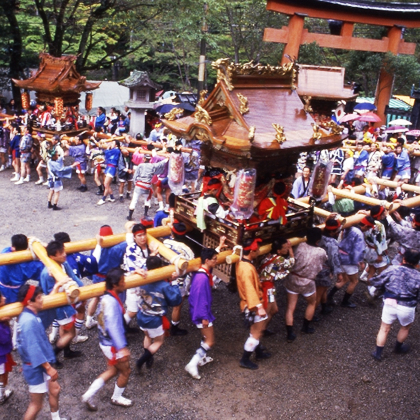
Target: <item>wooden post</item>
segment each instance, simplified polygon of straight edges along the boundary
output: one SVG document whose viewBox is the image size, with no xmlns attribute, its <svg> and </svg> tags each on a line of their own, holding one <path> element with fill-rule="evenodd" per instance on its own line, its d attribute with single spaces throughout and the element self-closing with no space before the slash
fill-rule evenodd
<svg viewBox="0 0 420 420">
<path fill-rule="evenodd" d="M 166 247 L 163 243 L 154 238 L 151 234 L 147 234 L 147 242 L 149 246 L 153 243 L 157 243 L 158 247 L 159 254 L 167 260 L 171 262 L 177 257 L 179 257 L 179 255 L 170 249 Z M 180 270 L 186 270 L 188 267 L 188 261 L 182 258 L 178 260 L 177 265 Z"/>
<path fill-rule="evenodd" d="M 0 265 L 12 264 L 30 261 L 34 259 L 29 249 L 24 251 L 19 251 L 8 253 L 0 254 Z M 97 244 L 96 237 L 91 239 L 83 240 L 66 243 L 64 245 L 67 254 L 72 254 L 71 253 L 87 251 L 95 248 Z M 103 238 L 103 247 L 105 248 L 113 246 L 125 241 L 126 235 L 125 233 L 107 236 Z M 170 235 L 171 231 L 169 226 L 161 226 L 159 227 L 147 229 L 147 233 L 155 237 L 161 237 Z"/>
<path fill-rule="evenodd" d="M 283 55 L 281 62 L 281 66 L 291 61 L 285 56 L 288 55 L 293 59 L 297 59 L 299 55 L 299 51 L 302 40 L 304 24 L 304 17 L 301 15 L 295 14 L 289 18 L 288 33 L 288 40 L 284 48 Z"/>
</svg>

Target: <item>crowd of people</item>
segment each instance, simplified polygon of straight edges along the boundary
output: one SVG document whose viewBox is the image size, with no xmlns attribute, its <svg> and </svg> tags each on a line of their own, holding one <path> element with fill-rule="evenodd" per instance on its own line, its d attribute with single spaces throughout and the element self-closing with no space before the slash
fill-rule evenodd
<svg viewBox="0 0 420 420">
<path fill-rule="evenodd" d="M 171 187 L 169 161 L 180 156 L 183 162 L 182 192 L 195 190 L 201 184 L 202 193 L 197 203 L 197 223 L 202 230 L 206 229 L 203 213 L 207 212 L 221 219 L 232 220 L 231 206 L 234 177 L 227 172 L 200 167 L 200 148 L 174 136 L 157 121 L 144 146 L 140 148 L 136 141 L 143 140 L 142 136 L 132 139 L 121 130 L 109 139 L 101 139 L 104 110 L 98 108 L 95 135 L 83 133 L 72 139 L 35 133 L 30 124 L 22 126 L 7 120 L 1 130 L 2 147 L 0 153 L 4 171 L 10 163 L 16 171 L 12 180 L 18 185 L 31 181 L 31 170 L 35 165 L 39 177 L 35 185 L 48 184 L 48 208 L 59 210 L 58 199 L 63 186 L 62 178 L 70 177 L 74 167 L 81 182 L 80 192 L 88 191 L 86 175 L 91 170 L 101 198 L 97 205 L 115 201 L 112 189 L 113 181 L 119 179 L 119 200 L 130 199 L 125 241 L 110 247 L 104 246 L 104 238 L 113 234 L 112 228 L 106 224 L 100 228 L 96 248 L 88 255 L 78 253 L 66 255 L 65 244 L 71 241 L 67 232 L 57 232 L 46 248 L 47 256 L 62 267 L 66 279 L 56 282 L 49 269 L 37 260 L 0 266 L 0 306 L 20 301 L 24 308 L 18 319 L 0 319 L 0 404 L 4 404 L 12 395 L 12 388 L 8 386 L 8 375 L 15 364 L 11 352 L 17 347 L 22 364 L 24 378 L 29 386 L 30 400 L 24 419 L 35 419 L 42 407 L 44 394 L 48 392 L 52 419 L 60 419 L 58 372 L 63 365 L 61 353 L 65 361 L 80 357 L 82 353 L 71 348 L 72 344 L 85 342 L 89 337 L 82 334 L 83 329 L 98 328 L 99 348 L 108 364 L 106 370 L 94 380 L 81 398 L 88 411 L 98 411 L 95 396 L 107 382 L 116 377 L 111 403 L 123 407 L 130 407 L 134 402 L 123 396 L 131 375 L 131 355 L 126 335 L 139 328 L 144 332 L 143 353 L 135 363 L 136 371 L 153 367 L 154 357 L 164 343 L 165 335 L 185 336 L 188 332 L 181 327 L 181 307 L 188 301 L 191 322 L 201 331 L 202 340 L 184 369 L 194 379 L 201 379 L 199 368 L 214 361 L 210 356 L 217 334 L 217 321 L 212 311 L 213 269 L 217 266 L 218 253 L 226 247 L 226 237 L 221 235 L 217 249 L 201 246 L 199 253 L 188 234 L 188 227 L 173 217 L 175 191 Z M 289 174 L 273 174 L 266 184 L 257 185 L 255 195 L 257 204 L 250 220 L 287 222 L 287 196 L 297 199 L 310 195 L 311 170 L 317 161 L 329 166 L 328 201 L 322 205 L 331 213 L 323 222 L 323 227 L 307 228 L 306 239 L 293 248 L 288 238 L 278 235 L 273 239 L 271 253 L 260 255 L 260 239 L 254 237 L 243 240 L 233 276 L 243 315 L 250 330 L 239 363 L 240 368 L 258 370 L 258 361 L 270 358 L 271 354 L 262 344 L 263 337 L 271 336 L 270 322 L 279 311 L 276 294 L 284 289 L 288 305 L 284 308 L 286 340 L 291 343 L 296 341 L 295 312 L 300 294 L 307 303 L 300 331 L 305 334 L 314 334 L 314 322 L 333 313 L 338 290 L 345 289 L 340 305 L 350 310 L 357 308 L 352 295 L 364 280 L 369 301 L 383 297 L 384 302 L 381 323 L 372 357 L 380 362 L 391 325 L 398 319 L 401 326 L 394 349 L 398 355 L 410 351 L 406 341 L 415 316 L 415 310 L 420 294 L 420 214 L 399 205 L 404 194 L 403 183 L 419 181 L 410 171 L 416 168 L 418 158 L 412 152 L 416 149 L 402 137 L 387 142 L 378 131 L 363 126 L 361 131 L 351 133 L 349 139 L 355 141 L 333 150 L 310 154 L 301 154 L 292 187 Z M 125 290 L 126 275 L 135 274 L 147 279 L 150 273 L 172 263 L 160 255 L 157 246 L 147 240 L 147 227 L 169 225 L 171 234 L 163 243 L 187 262 L 200 256 L 201 268 L 189 274 L 177 270 L 169 278 Z M 43 296 L 84 286 L 87 280 L 97 283 L 104 282 L 106 291 L 102 298 L 93 298 L 88 302 L 74 302 L 56 309 L 42 310 Z M 389 212 L 385 204 L 369 206 L 333 194 L 333 188 L 353 188 L 363 183 L 367 186 L 367 195 L 393 201 L 398 209 Z M 22 233 L 11 237 L 11 246 L 1 252 L 8 253 L 32 249 L 31 241 Z M 358 213 L 363 213 L 360 223 L 343 228 L 340 217 Z M 140 223 L 133 220 L 136 203 L 144 195 L 144 212 Z M 398 185 L 394 192 L 376 182 L 378 178 L 396 180 Z M 157 197 L 158 208 L 153 220 L 149 213 L 152 197 Z M 64 156 L 74 159 L 70 166 L 64 166 Z"/>
</svg>

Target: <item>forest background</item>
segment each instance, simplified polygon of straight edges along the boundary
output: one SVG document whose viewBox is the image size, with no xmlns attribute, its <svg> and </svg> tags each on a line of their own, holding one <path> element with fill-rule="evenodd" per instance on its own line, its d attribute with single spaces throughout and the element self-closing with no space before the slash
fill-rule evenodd
<svg viewBox="0 0 420 420">
<path fill-rule="evenodd" d="M 206 87 L 212 89 L 216 75 L 210 65 L 213 60 L 228 57 L 237 62 L 247 62 L 252 60 L 266 64 L 277 65 L 282 58 L 283 44 L 263 42 L 264 27 L 279 28 L 288 24 L 288 17 L 267 11 L 265 0 L 82 0 L 1 0 L 0 8 L 0 84 L 2 88 L 10 87 L 10 78 L 28 78 L 31 69 L 38 68 L 40 51 L 44 51 L 56 56 L 67 54 L 78 55 L 76 65 L 79 72 L 91 80 L 122 80 L 133 70 L 147 70 L 153 80 L 163 85 L 165 90 L 196 91 L 197 79 L 201 40 L 206 39 Z M 315 43 L 302 45 L 299 54 L 299 63 L 332 66 L 342 66 L 346 68 L 346 81 L 359 83 L 361 96 L 374 96 L 377 79 L 382 65 L 395 74 L 394 94 L 409 94 L 413 84 L 418 85 L 420 81 L 420 51 L 417 47 L 415 56 L 385 54 L 322 48 Z M 356 24 L 353 36 L 380 39 L 386 35 L 387 28 Z M 310 32 L 330 33 L 331 28 L 328 21 L 306 18 L 305 25 Z M 420 29 L 404 29 L 404 41 L 420 43 Z M 19 91 L 15 90 L 14 97 L 19 100 Z"/>
</svg>

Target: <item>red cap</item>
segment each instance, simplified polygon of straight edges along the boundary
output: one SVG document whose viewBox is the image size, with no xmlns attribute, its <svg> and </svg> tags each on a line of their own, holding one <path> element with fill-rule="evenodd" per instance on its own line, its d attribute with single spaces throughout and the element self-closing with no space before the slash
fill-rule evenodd
<svg viewBox="0 0 420 420">
<path fill-rule="evenodd" d="M 100 229 L 99 235 L 103 237 L 104 236 L 109 236 L 113 235 L 113 232 L 111 227 L 109 226 L 102 226 Z"/>
</svg>

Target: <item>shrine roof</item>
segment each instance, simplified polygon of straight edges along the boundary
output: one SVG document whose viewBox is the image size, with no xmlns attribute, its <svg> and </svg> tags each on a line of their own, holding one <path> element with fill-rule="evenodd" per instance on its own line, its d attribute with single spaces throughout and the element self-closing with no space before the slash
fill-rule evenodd
<svg viewBox="0 0 420 420">
<path fill-rule="evenodd" d="M 126 87 L 131 88 L 138 86 L 147 86 L 157 90 L 161 90 L 162 86 L 156 83 L 151 80 L 147 71 L 142 71 L 134 70 L 129 77 L 123 80 L 118 82 L 121 85 Z"/>
<path fill-rule="evenodd" d="M 218 71 L 218 83 L 206 100 L 200 100 L 195 113 L 191 116 L 175 119 L 175 115 L 170 116 L 163 122 L 167 127 L 178 135 L 188 138 L 197 138 L 203 141 L 211 141 L 215 149 L 234 155 L 266 156 L 270 159 L 282 154 L 292 153 L 339 146 L 344 136 L 320 129 L 318 138 L 314 132 L 315 122 L 304 106 L 295 89 L 295 85 L 298 67 L 294 62 L 283 66 L 264 66 L 250 62 L 243 65 L 231 63 L 227 60 L 219 60 L 211 65 Z"/>
<path fill-rule="evenodd" d="M 86 77 L 80 75 L 77 71 L 74 64 L 78 56 L 70 55 L 59 57 L 54 57 L 46 53 L 40 53 L 40 65 L 35 75 L 25 80 L 12 79 L 15 84 L 20 88 L 57 96 L 63 95 L 67 93 L 78 93 L 93 90 L 98 88 L 101 82 L 90 82 L 86 81 Z"/>
</svg>

